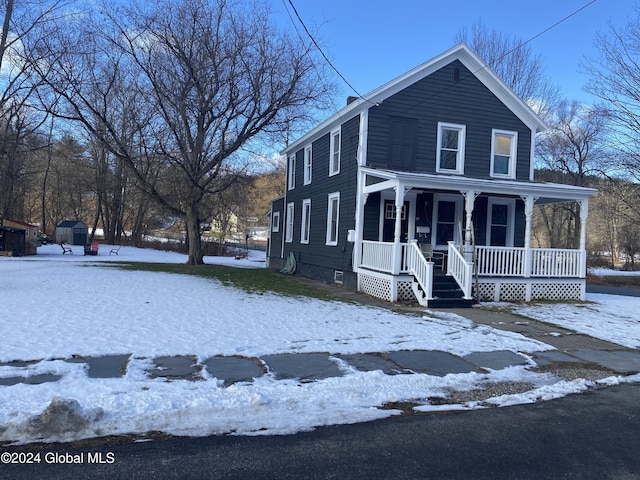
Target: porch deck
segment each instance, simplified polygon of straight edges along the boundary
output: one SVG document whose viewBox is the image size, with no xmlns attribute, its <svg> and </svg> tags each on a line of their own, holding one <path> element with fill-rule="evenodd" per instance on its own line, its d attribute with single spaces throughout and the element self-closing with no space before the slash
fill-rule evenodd
<svg viewBox="0 0 640 480">
<path fill-rule="evenodd" d="M 456 280 L 466 299 L 474 297 L 481 301 L 528 301 L 538 299 L 566 299 L 583 300 L 585 292 L 586 254 L 585 250 L 537 248 L 476 246 L 474 252 L 464 255 L 458 245 L 450 241 L 447 256 L 447 274 Z M 420 299 L 412 286 L 418 281 L 427 304 L 432 298 L 433 263 L 416 259 L 416 243 L 399 243 L 363 241 L 361 261 L 358 270 L 360 290 L 377 297 L 390 301 Z M 420 272 L 421 278 L 416 277 L 416 265 L 422 265 Z"/>
</svg>

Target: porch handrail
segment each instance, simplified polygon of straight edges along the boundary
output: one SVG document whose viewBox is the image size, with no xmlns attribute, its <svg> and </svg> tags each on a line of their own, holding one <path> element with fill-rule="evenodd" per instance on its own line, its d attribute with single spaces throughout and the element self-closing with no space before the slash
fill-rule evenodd
<svg viewBox="0 0 640 480">
<path fill-rule="evenodd" d="M 418 245 L 417 240 L 412 240 L 407 246 L 406 250 L 405 261 L 408 272 L 413 275 L 421 287 L 425 295 L 426 300 L 432 300 L 433 284 L 433 262 L 428 262 L 424 256 Z"/>
<path fill-rule="evenodd" d="M 448 241 L 447 275 L 452 275 L 462 290 L 464 299 L 471 299 L 472 285 L 473 263 L 466 260 L 460 251 L 459 251 L 454 242 Z"/>
</svg>

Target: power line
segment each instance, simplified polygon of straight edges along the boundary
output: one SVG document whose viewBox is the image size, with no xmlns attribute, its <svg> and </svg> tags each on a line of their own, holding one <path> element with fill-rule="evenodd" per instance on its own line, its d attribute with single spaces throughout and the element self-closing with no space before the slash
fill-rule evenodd
<svg viewBox="0 0 640 480">
<path fill-rule="evenodd" d="M 338 75 L 351 89 L 359 98 L 364 98 L 336 67 L 333 64 L 329 59 L 315 39 L 306 26 L 304 22 L 301 18 L 292 0 L 288 0 L 288 2 L 292 8 L 298 20 L 313 43 L 329 66 L 335 71 Z"/>
</svg>

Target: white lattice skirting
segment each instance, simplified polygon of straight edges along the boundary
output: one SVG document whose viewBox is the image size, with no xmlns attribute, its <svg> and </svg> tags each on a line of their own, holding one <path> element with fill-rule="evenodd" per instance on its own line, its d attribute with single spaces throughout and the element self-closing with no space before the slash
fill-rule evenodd
<svg viewBox="0 0 640 480">
<path fill-rule="evenodd" d="M 399 276 L 387 275 L 380 272 L 362 271 L 358 271 L 358 290 L 372 296 L 389 302 L 396 301 L 415 301 L 416 299 L 411 287 L 412 282 L 412 278 L 408 276 Z"/>
<path fill-rule="evenodd" d="M 561 279 L 545 280 L 537 279 L 533 280 L 517 279 L 507 280 L 493 279 L 489 280 L 480 278 L 478 286 L 477 296 L 480 301 L 521 301 L 540 300 L 544 299 L 549 300 L 584 300 L 585 290 L 585 280 L 581 279 Z"/>
</svg>

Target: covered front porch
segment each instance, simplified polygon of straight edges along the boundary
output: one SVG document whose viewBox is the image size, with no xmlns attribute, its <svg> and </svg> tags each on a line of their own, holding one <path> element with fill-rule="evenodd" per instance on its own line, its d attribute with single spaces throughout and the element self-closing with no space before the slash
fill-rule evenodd
<svg viewBox="0 0 640 480">
<path fill-rule="evenodd" d="M 563 185 L 479 179 L 362 168 L 360 173 L 354 237 L 354 269 L 358 274 L 358 290 L 389 301 L 418 300 L 421 304 L 435 306 L 441 295 L 434 286 L 441 274 L 454 279 L 461 299 L 487 301 L 526 301 L 538 299 L 584 299 L 586 270 L 586 223 L 588 212 L 588 198 L 595 190 Z M 580 246 L 574 249 L 533 248 L 531 242 L 532 217 L 534 204 L 576 201 L 580 207 Z"/>
</svg>

